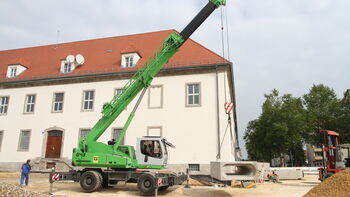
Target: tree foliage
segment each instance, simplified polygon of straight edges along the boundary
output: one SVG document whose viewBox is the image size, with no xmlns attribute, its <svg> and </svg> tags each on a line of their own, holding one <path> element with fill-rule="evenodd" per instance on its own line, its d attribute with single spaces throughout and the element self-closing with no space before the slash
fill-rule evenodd
<svg viewBox="0 0 350 197">
<path fill-rule="evenodd" d="M 265 101 L 262 107 L 262 112 L 259 118 L 248 123 L 248 126 L 244 137 L 248 153 L 250 159 L 261 161 L 270 161 L 274 158 L 286 155 L 294 155 L 294 162 L 299 165 L 303 164 L 303 152 L 301 152 L 303 143 L 302 142 L 303 131 L 305 130 L 304 115 L 305 115 L 301 100 L 298 98 L 293 98 L 290 94 L 279 96 L 278 90 L 272 90 L 271 94 L 265 95 Z"/>
<path fill-rule="evenodd" d="M 319 134 L 320 129 L 338 131 L 340 135 L 340 143 L 350 143 L 350 92 L 345 92 L 342 99 L 338 99 L 334 90 L 322 84 L 317 85 L 313 85 L 308 93 L 299 98 L 295 98 L 290 94 L 286 94 L 281 97 L 276 89 L 272 90 L 270 94 L 265 95 L 265 100 L 262 106 L 262 112 L 258 119 L 249 122 L 244 137 L 249 159 L 254 160 L 269 162 L 274 158 L 283 157 L 286 155 L 292 156 L 292 165 L 300 165 L 304 164 L 304 155 L 303 146 L 305 143 L 317 145 L 320 139 Z"/>
<path fill-rule="evenodd" d="M 326 129 L 331 130 L 336 128 L 337 117 L 339 110 L 339 102 L 333 89 L 330 88 L 321 84 L 319 85 L 315 85 L 311 88 L 309 93 L 303 96 L 303 103 L 306 111 L 307 135 L 303 137 L 305 137 L 306 141 L 312 144 L 317 144 L 319 141 L 319 131 L 322 129 Z"/>
</svg>

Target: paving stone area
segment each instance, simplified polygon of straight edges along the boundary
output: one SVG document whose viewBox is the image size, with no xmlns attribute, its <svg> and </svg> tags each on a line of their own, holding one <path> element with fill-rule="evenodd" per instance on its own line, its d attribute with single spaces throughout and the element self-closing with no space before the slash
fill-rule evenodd
<svg viewBox="0 0 350 197">
<path fill-rule="evenodd" d="M 48 197 L 49 195 L 40 194 L 35 192 L 26 190 L 24 185 L 22 187 L 18 185 L 6 183 L 4 182 L 0 182 L 0 195 L 5 197 Z"/>
</svg>

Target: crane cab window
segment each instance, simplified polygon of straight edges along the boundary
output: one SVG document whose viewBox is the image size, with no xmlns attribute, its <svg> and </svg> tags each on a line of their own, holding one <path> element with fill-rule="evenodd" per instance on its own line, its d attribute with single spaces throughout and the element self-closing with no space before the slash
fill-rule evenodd
<svg viewBox="0 0 350 197">
<path fill-rule="evenodd" d="M 142 140 L 141 143 L 141 153 L 147 156 L 158 158 L 161 158 L 162 156 L 162 151 L 160 143 L 158 140 Z"/>
</svg>

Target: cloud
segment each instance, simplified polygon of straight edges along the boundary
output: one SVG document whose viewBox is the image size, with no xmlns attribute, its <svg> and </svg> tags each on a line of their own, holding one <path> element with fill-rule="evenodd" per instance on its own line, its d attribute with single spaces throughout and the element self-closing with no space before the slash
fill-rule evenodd
<svg viewBox="0 0 350 197">
<path fill-rule="evenodd" d="M 240 135 L 243 135 L 247 122 L 258 117 L 264 94 L 276 87 L 282 94 L 291 93 L 296 96 L 300 96 L 308 91 L 312 84 L 323 83 L 334 88 L 340 98 L 345 89 L 350 88 L 350 64 L 350 22 L 350 1 L 339 0 L 227 0 L 227 7 L 223 10 L 228 12 L 229 34 L 231 60 L 234 64 L 239 126 Z M 22 0 L 1 0 L 0 5 L 0 50 L 51 44 L 56 43 L 57 30 L 60 29 L 59 42 L 66 42 L 170 29 L 182 30 L 207 1 L 201 0 L 190 1 L 184 0 L 173 1 L 169 0 L 150 0 L 146 1 L 138 0 L 119 1 L 107 0 L 80 0 L 70 1 L 66 0 L 54 1 L 38 0 L 34 1 Z M 192 38 L 218 54 L 222 55 L 220 10 L 218 10 L 193 34 Z M 224 51 L 227 57 L 227 45 Z"/>
</svg>

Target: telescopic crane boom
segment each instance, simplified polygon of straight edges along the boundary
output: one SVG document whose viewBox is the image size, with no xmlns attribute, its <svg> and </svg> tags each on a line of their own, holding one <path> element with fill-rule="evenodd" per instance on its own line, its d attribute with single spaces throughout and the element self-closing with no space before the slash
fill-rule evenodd
<svg viewBox="0 0 350 197">
<path fill-rule="evenodd" d="M 102 111 L 103 116 L 99 120 L 85 138 L 79 141 L 78 147 L 73 150 L 72 162 L 74 166 L 95 167 L 126 168 L 164 168 L 167 161 L 167 155 L 166 146 L 169 145 L 164 138 L 146 138 L 139 139 L 137 146 L 138 149 L 136 153 L 132 146 L 124 146 L 120 145 L 127 129 L 135 114 L 136 109 L 145 91 L 150 85 L 153 79 L 160 70 L 178 50 L 192 34 L 206 19 L 213 11 L 221 5 L 225 4 L 225 0 L 210 0 L 207 4 L 195 17 L 180 33 L 174 32 L 167 38 L 160 47 L 147 61 L 144 68 L 138 71 L 127 83 L 122 89 L 122 93 L 117 95 L 109 102 L 104 104 Z M 134 109 L 130 114 L 126 122 L 118 139 L 114 142 L 110 142 L 106 144 L 96 141 L 120 114 L 126 107 L 143 89 L 143 91 Z M 158 149 L 158 153 L 146 153 L 146 147 L 152 147 L 152 150 Z"/>
</svg>

